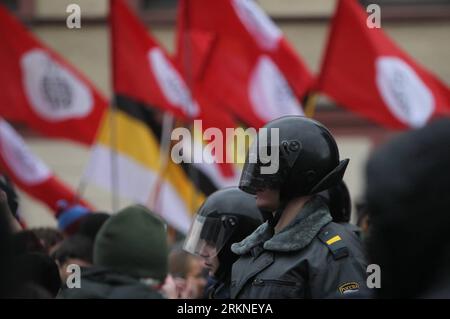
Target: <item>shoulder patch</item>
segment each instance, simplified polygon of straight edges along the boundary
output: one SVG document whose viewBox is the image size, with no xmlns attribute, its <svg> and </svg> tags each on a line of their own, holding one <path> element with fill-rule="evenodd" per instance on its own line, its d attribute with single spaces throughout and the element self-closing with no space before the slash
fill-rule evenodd
<svg viewBox="0 0 450 319">
<path fill-rule="evenodd" d="M 339 286 L 338 289 L 341 294 L 344 294 L 351 293 L 359 291 L 359 284 L 356 282 L 348 282 Z"/>
<path fill-rule="evenodd" d="M 332 254 L 334 259 L 337 260 L 348 256 L 349 252 L 347 247 L 342 239 L 338 233 L 326 226 L 319 233 L 318 237 L 328 248 Z"/>
</svg>

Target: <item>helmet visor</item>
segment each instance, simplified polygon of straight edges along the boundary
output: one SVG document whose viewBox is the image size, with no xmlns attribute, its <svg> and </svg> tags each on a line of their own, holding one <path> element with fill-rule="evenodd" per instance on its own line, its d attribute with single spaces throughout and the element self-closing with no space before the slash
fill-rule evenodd
<svg viewBox="0 0 450 319">
<path fill-rule="evenodd" d="M 249 149 L 241 175 L 239 186 L 240 189 L 246 192 L 254 195 L 258 191 L 268 189 L 279 189 L 282 183 L 282 178 L 279 166 L 279 158 L 278 153 L 272 153 L 274 149 L 278 148 L 278 145 L 273 145 L 270 147 L 266 144 L 259 143 L 256 140 Z M 273 161 L 277 161 L 278 170 L 273 173 L 268 173 L 263 170 L 274 164 Z M 265 148 L 264 152 L 258 151 L 258 143 L 260 148 Z M 273 158 L 272 154 L 277 156 Z"/>
<path fill-rule="evenodd" d="M 197 215 L 184 242 L 183 249 L 189 253 L 203 257 L 216 257 L 225 245 L 226 245 L 230 238 L 237 223 L 235 217 L 223 215 L 219 216 L 209 216 Z"/>
</svg>

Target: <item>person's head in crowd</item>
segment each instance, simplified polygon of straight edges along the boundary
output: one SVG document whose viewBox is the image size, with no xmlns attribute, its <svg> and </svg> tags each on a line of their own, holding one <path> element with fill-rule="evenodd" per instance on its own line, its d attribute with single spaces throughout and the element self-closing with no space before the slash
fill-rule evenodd
<svg viewBox="0 0 450 319">
<path fill-rule="evenodd" d="M 256 196 L 257 207 L 272 212 L 269 219 L 271 228 L 278 229 L 284 225 L 278 224 L 284 209 L 294 202 L 306 202 L 317 194 L 332 187 L 342 180 L 350 159 L 341 160 L 336 140 L 329 130 L 321 123 L 303 116 L 284 116 L 268 122 L 264 127 L 265 130 L 259 132 L 249 149 L 239 183 L 239 188 L 248 193 Z"/>
<path fill-rule="evenodd" d="M 232 264 L 237 260 L 238 256 L 231 252 L 231 245 L 242 240 L 254 231 L 263 221 L 262 213 L 256 206 L 255 198 L 236 187 L 229 187 L 215 192 L 208 197 L 199 209 L 192 225 L 190 231 L 185 240 L 183 248 L 188 252 L 203 258 L 205 262 L 205 266 L 210 270 L 210 274 L 216 277 L 220 277 L 224 275 L 229 276 L 231 271 Z"/>
<path fill-rule="evenodd" d="M 104 267 L 111 270 L 134 278 L 154 289 L 159 289 L 164 282 L 168 273 L 168 250 L 166 226 L 162 220 L 145 207 L 140 205 L 133 205 L 122 210 L 108 219 L 99 231 L 95 240 L 93 257 L 94 265 Z"/>
<path fill-rule="evenodd" d="M 209 298 L 216 299 L 229 298 L 229 288 L 231 281 L 231 275 L 232 265 L 239 258 L 231 250 L 231 245 L 244 239 L 263 223 L 263 217 L 261 211 L 257 208 L 255 198 L 251 195 L 244 192 L 237 187 L 229 187 L 217 191 L 210 195 L 208 197 L 199 209 L 184 243 L 183 248 L 185 251 L 203 258 L 205 267 L 209 270 L 209 275 L 214 278 L 214 283 L 207 288 Z"/>
<path fill-rule="evenodd" d="M 77 202 L 71 203 L 66 200 L 62 199 L 57 202 L 57 211 L 58 229 L 62 231 L 65 235 L 73 235 L 76 231 L 81 221 L 89 214 L 91 210 L 87 207 Z"/>
<path fill-rule="evenodd" d="M 12 247 L 14 254 L 19 255 L 24 253 L 33 252 L 39 253 L 46 254 L 46 251 L 44 246 L 40 239 L 36 235 L 32 230 L 23 230 L 14 234 L 12 238 Z"/>
<path fill-rule="evenodd" d="M 37 237 L 41 242 L 47 254 L 50 255 L 64 239 L 64 237 L 62 233 L 58 230 L 54 228 L 48 227 L 41 227 L 37 228 L 30 229 Z"/>
<path fill-rule="evenodd" d="M 89 267 L 92 265 L 93 255 L 93 241 L 86 237 L 81 235 L 74 235 L 64 240 L 54 252 L 52 255 L 57 264 L 59 269 L 59 273 L 63 284 L 72 272 L 67 267 L 74 264 L 82 267 Z"/>
<path fill-rule="evenodd" d="M 131 298 L 146 299 L 160 299 L 166 297 L 175 297 L 175 285 L 167 275 L 168 253 L 166 233 L 166 227 L 162 220 L 142 205 L 134 205 L 123 209 L 111 217 L 103 224 L 98 232 L 94 242 L 93 263 L 91 267 L 80 267 L 81 285 L 78 289 L 71 289 L 68 282 L 62 288 L 57 298 L 72 299 L 127 299 Z"/>
<path fill-rule="evenodd" d="M 35 285 L 42 290 L 47 291 L 51 298 L 55 298 L 61 286 L 61 279 L 59 275 L 58 269 L 54 261 L 46 255 L 41 253 L 23 253 L 12 258 L 12 272 L 15 283 L 22 283 L 13 288 L 12 297 L 26 297 L 26 289 L 28 285 Z"/>
<path fill-rule="evenodd" d="M 94 241 L 97 234 L 103 224 L 107 221 L 110 216 L 108 213 L 102 212 L 92 212 L 81 219 L 76 233 L 87 237 Z"/>
<path fill-rule="evenodd" d="M 199 257 L 188 253 L 182 249 L 182 245 L 179 242 L 172 247 L 169 256 L 169 272 L 179 286 L 180 297 L 184 299 L 197 299 L 202 298 L 206 284 L 206 276 L 205 276 L 203 260 Z"/>
<path fill-rule="evenodd" d="M 368 161 L 366 171 L 367 185 L 366 194 L 367 206 L 370 217 L 370 231 L 368 241 L 368 250 L 371 262 L 379 265 L 381 269 L 381 287 L 375 291 L 381 298 L 450 297 L 450 195 L 450 119 L 440 119 L 432 122 L 423 128 L 410 131 L 397 137 L 377 150 Z"/>
<path fill-rule="evenodd" d="M 349 191 L 344 181 L 342 180 L 337 183 L 337 184 L 330 188 L 318 194 L 325 200 L 325 201 L 329 208 L 332 217 L 334 222 L 339 223 L 349 223 L 351 216 L 351 199 Z"/>
</svg>

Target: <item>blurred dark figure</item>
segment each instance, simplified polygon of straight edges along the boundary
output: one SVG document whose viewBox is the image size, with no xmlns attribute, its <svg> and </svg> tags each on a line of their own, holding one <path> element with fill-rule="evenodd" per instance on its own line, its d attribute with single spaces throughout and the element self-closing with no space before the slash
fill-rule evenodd
<svg viewBox="0 0 450 319">
<path fill-rule="evenodd" d="M 182 249 L 182 245 L 178 242 L 171 250 L 169 256 L 169 272 L 176 282 L 178 291 L 178 297 L 182 299 L 200 299 L 203 297 L 206 284 L 206 273 L 203 267 L 203 262 L 201 258 L 197 256 L 188 253 Z"/>
<path fill-rule="evenodd" d="M 423 297 L 450 298 L 450 135 L 450 119 L 441 119 L 433 122 L 423 128 L 405 133 L 385 145 L 373 154 L 368 163 L 366 171 L 367 179 L 367 206 L 370 216 L 370 229 L 368 245 L 371 262 L 381 266 L 381 289 L 374 289 L 380 298 L 418 298 Z"/>
<path fill-rule="evenodd" d="M 37 228 L 34 228 L 30 230 L 35 234 L 42 244 L 47 255 L 51 255 L 53 252 L 57 247 L 64 239 L 63 233 L 54 228 L 48 227 L 41 227 Z"/>
<path fill-rule="evenodd" d="M 57 293 L 60 287 L 60 280 L 57 267 L 53 260 L 46 256 L 44 248 L 41 242 L 32 231 L 21 231 L 17 232 L 18 229 L 16 221 L 9 207 L 7 195 L 4 191 L 0 190 L 0 298 L 53 298 Z"/>
<path fill-rule="evenodd" d="M 102 226 L 108 219 L 110 215 L 104 212 L 93 212 L 82 218 L 79 224 L 78 229 L 76 233 L 84 236 L 94 241 L 96 236 L 98 232 Z"/>
<path fill-rule="evenodd" d="M 135 205 L 121 210 L 115 215 L 110 217 L 107 222 L 103 225 L 98 233 L 94 244 L 93 267 L 81 269 L 81 288 L 73 289 L 63 288 L 59 297 L 68 298 L 123 299 L 121 298 L 156 299 L 163 298 L 160 289 L 164 283 L 168 270 L 168 251 L 165 225 L 162 220 L 143 206 Z"/>
<path fill-rule="evenodd" d="M 0 175 L 0 190 L 4 191 L 7 197 L 7 204 L 11 213 L 12 213 L 15 218 L 17 216 L 18 204 L 18 196 L 15 190 L 14 186 L 8 177 L 4 175 Z"/>
<path fill-rule="evenodd" d="M 12 230 L 9 224 L 11 217 L 11 213 L 9 209 L 10 208 L 6 209 L 7 205 L 7 201 L 6 194 L 2 191 L 0 191 L 0 298 L 6 298 L 10 296 L 11 289 L 14 285 L 11 276 L 11 268 L 9 262 L 12 257 Z"/>
<path fill-rule="evenodd" d="M 367 204 L 368 203 L 364 200 L 360 200 L 360 201 L 356 203 L 356 216 L 357 220 L 356 224 L 361 230 L 362 237 L 366 237 L 368 234 L 370 222 L 369 219 L 369 214 Z"/>
<path fill-rule="evenodd" d="M 12 260 L 13 278 L 14 282 L 20 282 L 24 283 L 14 288 L 13 298 L 17 298 L 55 298 L 61 286 L 61 281 L 57 267 L 54 261 L 48 256 L 41 253 L 26 253 L 16 256 Z M 27 291 L 31 284 L 33 291 Z M 37 294 L 34 297 L 33 294 Z M 48 295 L 45 294 L 46 291 Z"/>
<path fill-rule="evenodd" d="M 86 237 L 81 235 L 75 235 L 68 238 L 62 242 L 52 255 L 59 269 L 59 273 L 64 287 L 68 276 L 73 273 L 67 267 L 74 264 L 84 268 L 92 266 L 93 254 L 93 241 Z"/>
<path fill-rule="evenodd" d="M 8 298 L 21 299 L 53 299 L 54 297 L 50 292 L 43 287 L 35 283 L 31 282 L 27 282 L 19 286 L 14 286 L 11 291 L 13 292 L 9 294 Z"/>
<path fill-rule="evenodd" d="M 10 233 L 15 233 L 21 231 L 22 227 L 18 221 L 18 220 L 15 215 L 11 209 L 14 209 L 14 204 L 12 208 L 8 197 L 7 192 L 2 189 L 0 189 L 0 210 L 3 217 L 5 221 L 5 226 L 12 232 Z M 17 206 L 15 206 L 16 208 L 17 210 Z"/>
<path fill-rule="evenodd" d="M 230 299 L 231 273 L 233 264 L 239 257 L 231 251 L 231 245 L 242 240 L 254 231 L 263 223 L 263 217 L 261 211 L 257 208 L 255 197 L 242 191 L 236 187 L 229 187 L 215 192 L 208 197 L 199 209 L 191 227 L 190 231 L 186 238 L 183 248 L 190 253 L 202 257 L 205 262 L 205 266 L 209 269 L 210 277 L 208 281 L 207 292 L 207 297 L 211 299 Z"/>
<path fill-rule="evenodd" d="M 23 230 L 16 233 L 12 235 L 12 249 L 15 255 L 19 255 L 21 254 L 34 252 L 38 253 L 47 254 L 44 246 L 40 239 L 36 235 L 32 230 Z"/>
</svg>

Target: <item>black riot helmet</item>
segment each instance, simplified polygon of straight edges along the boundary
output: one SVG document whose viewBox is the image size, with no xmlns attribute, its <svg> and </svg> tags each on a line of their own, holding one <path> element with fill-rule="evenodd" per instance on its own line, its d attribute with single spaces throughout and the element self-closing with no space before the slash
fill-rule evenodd
<svg viewBox="0 0 450 319">
<path fill-rule="evenodd" d="M 342 178 L 349 161 L 348 159 L 340 161 L 338 148 L 334 138 L 325 126 L 314 120 L 300 116 L 285 116 L 268 123 L 260 130 L 256 139 L 250 147 L 242 173 L 239 187 L 246 192 L 254 194 L 259 190 L 268 189 L 276 189 L 280 191 L 280 199 L 284 202 L 296 197 L 315 194 L 336 185 Z M 271 173 L 267 173 L 267 167 L 271 165 L 270 160 L 278 159 L 278 171 Z"/>
<path fill-rule="evenodd" d="M 339 223 L 349 223 L 351 216 L 351 199 L 349 191 L 344 181 L 342 180 L 332 187 L 318 194 L 324 198 L 329 208 L 332 217 L 334 222 Z"/>
<path fill-rule="evenodd" d="M 231 245 L 242 240 L 253 232 L 263 221 L 262 215 L 256 204 L 254 196 L 248 194 L 235 187 L 229 187 L 215 192 L 208 197 L 198 211 L 183 245 L 183 249 L 188 252 L 202 257 L 202 252 L 207 246 L 213 249 L 214 255 L 218 257 L 220 265 L 215 274 L 216 278 L 222 275 L 230 276 L 232 264 L 236 261 L 238 256 L 234 255 L 231 251 Z"/>
</svg>

